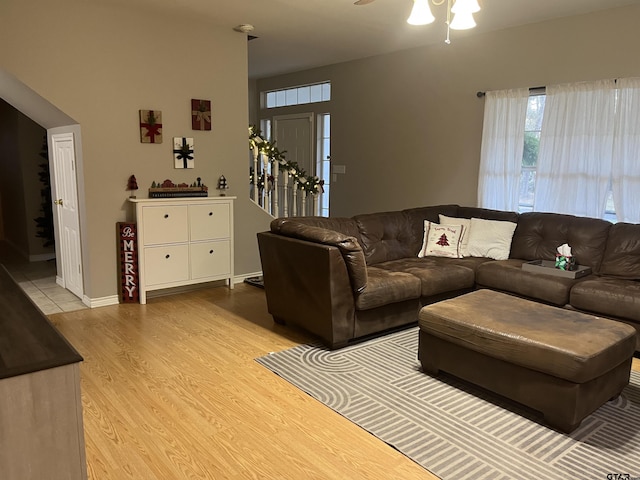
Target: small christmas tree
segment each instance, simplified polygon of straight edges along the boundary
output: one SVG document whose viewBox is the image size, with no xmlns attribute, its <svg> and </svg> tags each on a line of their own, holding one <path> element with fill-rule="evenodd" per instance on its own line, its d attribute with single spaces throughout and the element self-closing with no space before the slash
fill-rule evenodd
<svg viewBox="0 0 640 480">
<path fill-rule="evenodd" d="M 43 143 L 41 151 L 39 155 L 44 161 L 39 164 L 40 170 L 38 174 L 42 187 L 40 191 L 41 195 L 41 215 L 33 220 L 37 223 L 37 230 L 36 237 L 42 238 L 44 247 L 55 245 L 54 220 L 52 206 L 50 175 L 48 156 L 48 144 L 46 134 L 43 139 Z"/>
<path fill-rule="evenodd" d="M 227 184 L 227 181 L 223 174 L 218 178 L 218 183 L 217 188 L 220 192 L 220 196 L 225 196 L 225 190 L 229 188 Z"/>
<path fill-rule="evenodd" d="M 449 246 L 448 238 L 447 238 L 446 234 L 443 233 L 436 244 L 437 244 L 444 247 L 445 246 Z"/>
<path fill-rule="evenodd" d="M 134 175 L 131 175 L 128 180 L 127 189 L 128 191 L 132 191 L 133 192 L 138 189 L 137 181 Z M 132 193 L 129 198 L 135 198 L 135 195 Z"/>
</svg>

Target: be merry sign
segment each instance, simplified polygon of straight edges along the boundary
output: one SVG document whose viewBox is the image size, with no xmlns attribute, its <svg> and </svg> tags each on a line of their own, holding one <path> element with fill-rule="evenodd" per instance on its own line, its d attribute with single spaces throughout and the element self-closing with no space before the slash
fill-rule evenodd
<svg viewBox="0 0 640 480">
<path fill-rule="evenodd" d="M 121 288 L 120 286 L 120 295 L 122 303 L 135 303 L 139 301 L 138 274 L 137 232 L 135 223 L 118 222 L 117 226 L 120 258 L 119 267 Z"/>
</svg>

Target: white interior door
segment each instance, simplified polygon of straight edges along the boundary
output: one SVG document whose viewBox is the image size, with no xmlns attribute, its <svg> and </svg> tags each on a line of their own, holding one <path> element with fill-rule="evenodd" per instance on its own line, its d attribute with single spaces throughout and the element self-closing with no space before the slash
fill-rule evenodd
<svg viewBox="0 0 640 480">
<path fill-rule="evenodd" d="M 62 286 L 83 299 L 83 275 L 78 204 L 75 149 L 73 133 L 62 133 L 51 135 L 51 145 L 53 168 L 53 179 L 52 192 L 57 223 L 57 234 L 56 239 L 59 243 L 57 250 L 57 260 L 60 266 L 59 271 L 62 275 Z"/>
<path fill-rule="evenodd" d="M 309 175 L 316 175 L 315 170 L 315 162 L 313 159 L 313 146 L 314 142 L 313 117 L 312 113 L 295 115 L 275 116 L 273 120 L 274 124 L 274 138 L 279 151 L 287 151 L 284 155 L 287 161 L 295 161 Z"/>
</svg>

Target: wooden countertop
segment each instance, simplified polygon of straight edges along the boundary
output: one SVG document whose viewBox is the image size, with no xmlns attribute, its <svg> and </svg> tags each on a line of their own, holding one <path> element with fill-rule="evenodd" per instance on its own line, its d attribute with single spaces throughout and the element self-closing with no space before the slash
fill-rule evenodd
<svg viewBox="0 0 640 480">
<path fill-rule="evenodd" d="M 82 357 L 49 321 L 43 313 L 36 307 L 8 273 L 4 266 L 0 266 L 0 379 L 39 371 L 82 361 Z"/>
</svg>

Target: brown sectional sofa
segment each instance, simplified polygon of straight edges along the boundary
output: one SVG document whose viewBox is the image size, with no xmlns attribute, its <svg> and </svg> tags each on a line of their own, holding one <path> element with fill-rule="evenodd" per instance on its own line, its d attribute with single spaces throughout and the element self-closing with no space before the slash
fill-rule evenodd
<svg viewBox="0 0 640 480">
<path fill-rule="evenodd" d="M 640 225 L 623 223 L 613 224 L 603 220 L 550 213 L 518 213 L 452 205 L 439 205 L 389 212 L 360 215 L 350 218 L 299 217 L 274 219 L 269 232 L 260 232 L 258 236 L 268 307 L 276 322 L 295 324 L 318 336 L 331 348 L 338 348 L 369 336 L 416 323 L 420 309 L 425 305 L 466 293 L 478 288 L 489 288 L 563 308 L 570 308 L 625 322 L 637 328 L 636 350 L 640 352 Z M 425 220 L 438 223 L 440 214 L 450 217 L 507 221 L 517 223 L 508 260 L 498 260 L 482 257 L 449 258 L 429 256 L 418 258 L 423 238 Z M 533 260 L 554 260 L 557 246 L 570 244 L 579 265 L 589 265 L 594 273 L 578 279 L 564 278 L 522 270 L 522 263 Z"/>
</svg>

